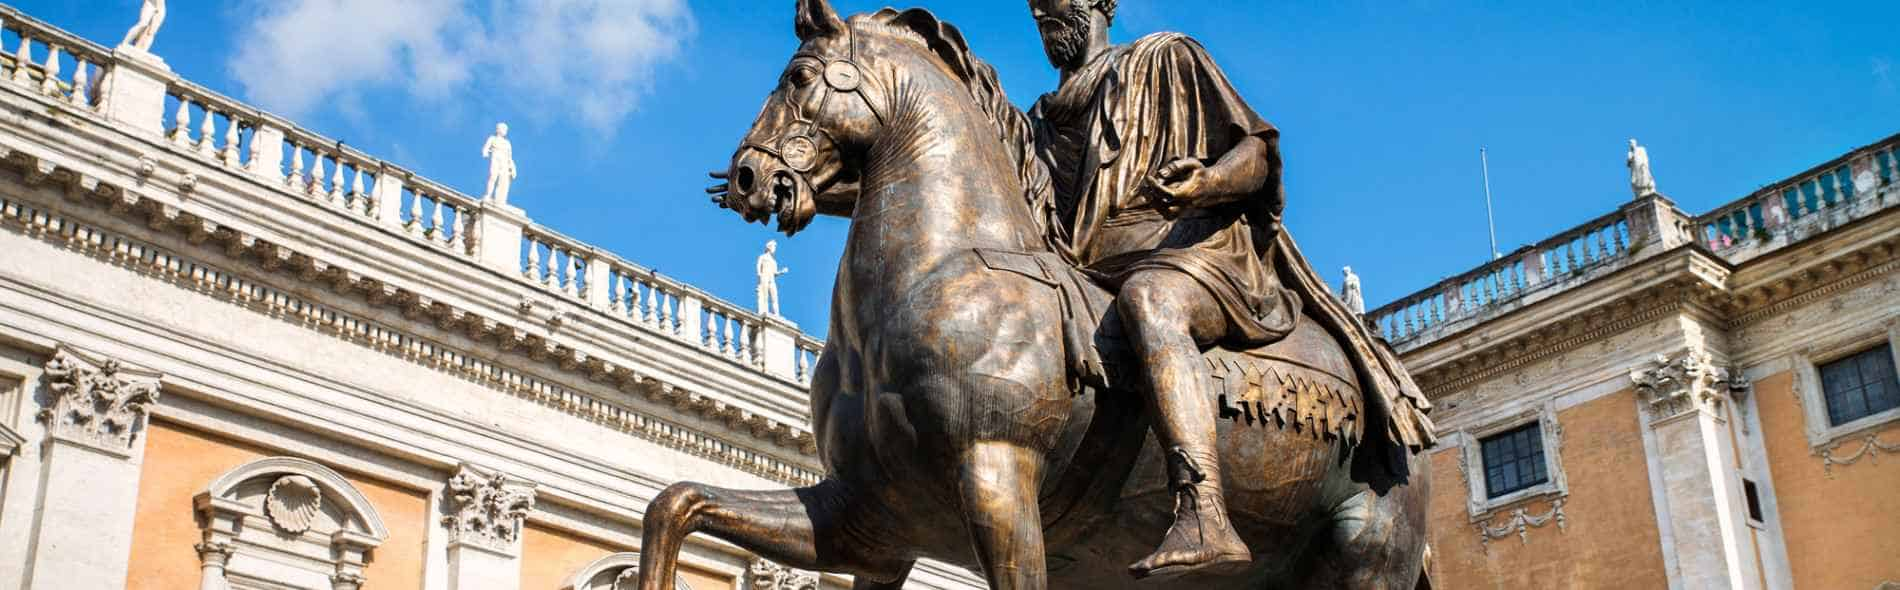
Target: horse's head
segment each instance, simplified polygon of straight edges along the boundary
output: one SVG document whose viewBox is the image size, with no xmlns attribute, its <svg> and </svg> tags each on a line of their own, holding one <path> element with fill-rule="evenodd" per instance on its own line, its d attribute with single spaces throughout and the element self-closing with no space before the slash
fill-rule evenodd
<svg viewBox="0 0 1900 590">
<path fill-rule="evenodd" d="M 776 215 L 779 230 L 789 235 L 802 229 L 820 212 L 848 213 L 856 197 L 855 180 L 862 157 L 889 115 L 886 85 L 871 76 L 863 36 L 837 15 L 827 0 L 799 0 L 794 30 L 802 42 L 723 175 L 726 185 L 712 189 L 721 205 L 735 210 L 749 221 L 764 221 Z"/>
</svg>

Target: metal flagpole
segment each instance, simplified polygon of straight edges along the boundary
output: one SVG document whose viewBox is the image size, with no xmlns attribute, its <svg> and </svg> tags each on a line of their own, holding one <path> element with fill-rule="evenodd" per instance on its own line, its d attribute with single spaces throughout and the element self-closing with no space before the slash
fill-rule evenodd
<svg viewBox="0 0 1900 590">
<path fill-rule="evenodd" d="M 1488 158 L 1486 148 L 1481 147 L 1480 151 L 1487 216 L 1487 225 L 1489 232 L 1491 252 L 1494 260 L 1501 258 L 1501 254 L 1498 250 L 1497 241 L 1495 233 L 1495 222 L 1492 210 L 1492 199 L 1488 176 Z"/>
</svg>

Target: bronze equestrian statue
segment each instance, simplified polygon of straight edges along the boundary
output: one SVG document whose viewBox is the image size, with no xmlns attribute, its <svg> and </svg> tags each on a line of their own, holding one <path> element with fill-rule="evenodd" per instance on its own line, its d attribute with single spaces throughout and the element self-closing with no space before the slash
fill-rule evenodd
<svg viewBox="0 0 1900 590">
<path fill-rule="evenodd" d="M 1120 48 L 1105 42 L 1113 0 L 1030 0 L 1062 84 L 1026 115 L 1010 104 L 989 66 L 972 56 L 959 31 L 923 10 L 885 10 L 844 20 L 823 0 L 799 0 L 795 26 L 801 45 L 713 193 L 722 205 L 793 235 L 820 213 L 853 219 L 834 291 L 830 335 L 811 384 L 813 425 L 827 478 L 816 486 L 747 492 L 681 482 L 658 495 L 645 514 L 640 589 L 664 590 L 686 535 L 702 531 L 791 567 L 854 575 L 858 589 L 900 588 L 916 559 L 937 559 L 980 571 L 993 589 L 1100 588 L 1143 586 L 1218 588 L 1408 588 L 1422 585 L 1429 471 L 1419 450 L 1433 443 L 1427 403 L 1388 349 L 1327 291 L 1282 228 L 1277 131 L 1247 108 L 1198 44 L 1177 34 L 1154 35 Z"/>
</svg>

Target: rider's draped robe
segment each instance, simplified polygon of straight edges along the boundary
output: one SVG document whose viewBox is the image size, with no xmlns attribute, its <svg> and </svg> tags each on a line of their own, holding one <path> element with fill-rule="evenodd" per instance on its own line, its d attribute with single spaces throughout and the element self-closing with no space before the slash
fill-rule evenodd
<svg viewBox="0 0 1900 590">
<path fill-rule="evenodd" d="M 1375 340 L 1359 319 L 1332 296 L 1279 225 L 1283 197 L 1278 160 L 1278 131 L 1248 107 L 1200 45 L 1186 36 L 1163 32 L 1103 52 L 1064 81 L 1057 91 L 1043 96 L 1029 113 L 1038 157 L 1048 164 L 1054 203 L 1042 203 L 1053 242 L 1095 279 L 1114 290 L 1134 271 L 1172 269 L 1193 278 L 1217 299 L 1230 327 L 1225 346 L 1244 350 L 1276 341 L 1290 333 L 1303 310 L 1339 339 L 1358 371 L 1370 412 L 1384 417 L 1391 441 L 1415 450 L 1432 443 L 1430 421 L 1423 415 L 1430 405 L 1387 348 Z M 1161 166 L 1180 158 L 1195 158 L 1209 166 L 1247 137 L 1261 138 L 1272 150 L 1273 170 L 1264 188 L 1234 201 L 1205 208 L 1177 209 L 1160 202 L 1144 184 Z"/>
</svg>

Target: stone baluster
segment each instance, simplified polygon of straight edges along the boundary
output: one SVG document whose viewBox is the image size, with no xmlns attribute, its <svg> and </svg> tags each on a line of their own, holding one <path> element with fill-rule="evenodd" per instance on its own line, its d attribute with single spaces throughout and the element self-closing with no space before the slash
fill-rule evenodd
<svg viewBox="0 0 1900 590">
<path fill-rule="evenodd" d="M 570 248 L 563 249 L 566 260 L 563 266 L 562 292 L 569 297 L 579 297 L 580 293 L 577 277 L 580 276 L 577 271 L 582 267 L 583 262 L 577 252 Z"/>
<path fill-rule="evenodd" d="M 405 232 L 412 236 L 419 236 L 424 230 L 422 225 L 423 215 L 423 203 L 427 196 L 419 190 L 414 190 L 411 197 L 408 218 L 403 225 Z"/>
<path fill-rule="evenodd" d="M 736 338 L 733 346 L 735 355 L 745 364 L 754 365 L 756 361 L 753 357 L 753 347 L 749 338 L 752 332 L 749 325 L 736 317 L 733 321 Z"/>
<path fill-rule="evenodd" d="M 674 306 L 677 302 L 677 296 L 667 291 L 656 282 L 655 289 L 658 298 L 657 323 L 656 327 L 661 331 L 670 335 L 675 333 L 677 319 Z"/>
<path fill-rule="evenodd" d="M 189 99 L 182 95 L 178 95 L 178 106 L 174 115 L 174 124 L 169 137 L 173 144 L 180 147 L 190 147 L 189 114 Z"/>
<path fill-rule="evenodd" d="M 41 93 L 50 96 L 56 96 L 60 95 L 59 78 L 61 71 L 60 48 L 49 43 L 47 59 L 44 64 L 44 74 L 41 80 L 40 89 Z"/>
<path fill-rule="evenodd" d="M 12 78 L 14 82 L 24 85 L 31 84 L 31 64 L 33 63 L 31 55 L 31 35 L 23 28 L 20 32 L 20 40 L 14 61 L 15 67 Z"/>
<path fill-rule="evenodd" d="M 621 274 L 616 270 L 611 270 L 606 273 L 607 281 L 604 285 L 607 292 L 607 308 L 611 314 L 624 317 L 625 311 L 623 304 L 624 282 Z M 600 266 L 611 268 L 607 263 Z M 591 294 L 597 289 L 590 289 Z"/>
<path fill-rule="evenodd" d="M 291 140 L 289 144 L 292 156 L 289 172 L 286 183 L 294 190 L 302 189 L 304 182 L 304 170 L 305 164 L 303 155 L 304 151 L 302 146 Z"/>
<path fill-rule="evenodd" d="M 452 210 L 454 218 L 451 224 L 451 232 L 447 247 L 452 251 L 458 254 L 465 254 L 468 250 L 468 241 L 465 237 L 467 233 L 469 214 L 469 209 L 454 204 Z"/>
<path fill-rule="evenodd" d="M 220 154 L 220 158 L 225 165 L 236 168 L 241 166 L 239 146 L 241 142 L 241 124 L 234 114 L 227 113 L 227 125 L 224 137 L 224 146 Z"/>
<path fill-rule="evenodd" d="M 639 323 L 650 326 L 654 324 L 654 301 L 660 294 L 649 284 L 636 281 L 629 296 L 633 301 Z M 641 287 L 644 284 L 648 290 L 646 298 L 641 297 Z"/>
<path fill-rule="evenodd" d="M 340 152 L 333 153 L 333 169 L 328 186 L 327 201 L 332 204 L 341 207 L 346 207 L 344 196 L 345 177 L 344 172 L 344 163 Z"/>
<path fill-rule="evenodd" d="M 1851 182 L 1847 183 L 1842 182 L 1843 176 L 1838 169 L 1824 173 L 1824 177 L 1829 179 L 1837 204 L 1845 204 L 1851 202 L 1851 196 L 1852 187 Z"/>
<path fill-rule="evenodd" d="M 366 192 L 363 169 L 360 164 L 352 164 L 353 175 L 348 195 L 353 208 L 360 211 L 367 216 L 372 215 L 374 212 L 371 206 L 371 195 Z"/>
<path fill-rule="evenodd" d="M 430 223 L 427 236 L 434 243 L 446 243 L 449 238 L 446 234 L 448 229 L 445 220 L 444 208 L 446 199 L 439 197 L 432 197 Z"/>
<path fill-rule="evenodd" d="M 75 54 L 75 70 L 73 75 L 71 93 L 68 98 L 70 104 L 83 108 L 89 108 L 92 104 L 91 91 L 89 87 L 89 70 L 88 63 Z"/>
<path fill-rule="evenodd" d="M 801 345 L 795 349 L 795 370 L 796 379 L 801 382 L 809 380 L 811 371 L 811 364 L 807 360 L 807 353 Z"/>
<path fill-rule="evenodd" d="M 531 235 L 526 237 L 527 260 L 523 272 L 523 276 L 532 282 L 538 282 L 538 278 L 541 266 L 540 249 L 539 245 L 535 237 Z"/>
<path fill-rule="evenodd" d="M 204 110 L 195 149 L 201 154 L 210 157 L 216 155 L 215 137 L 215 121 L 217 113 L 209 104 L 201 104 Z"/>
<path fill-rule="evenodd" d="M 624 293 L 622 297 L 623 313 L 626 317 L 643 322 L 641 315 L 641 302 L 639 286 L 630 274 L 621 274 L 621 282 Z"/>
<path fill-rule="evenodd" d="M 559 247 L 547 241 L 547 257 L 540 283 L 542 287 L 551 290 L 557 289 L 560 272 L 560 257 L 562 253 Z"/>
<path fill-rule="evenodd" d="M 310 150 L 313 161 L 310 172 L 308 184 L 305 189 L 306 194 L 313 198 L 320 198 L 324 195 L 323 186 L 323 180 L 325 176 L 324 166 L 325 156 L 313 145 Z"/>
</svg>

